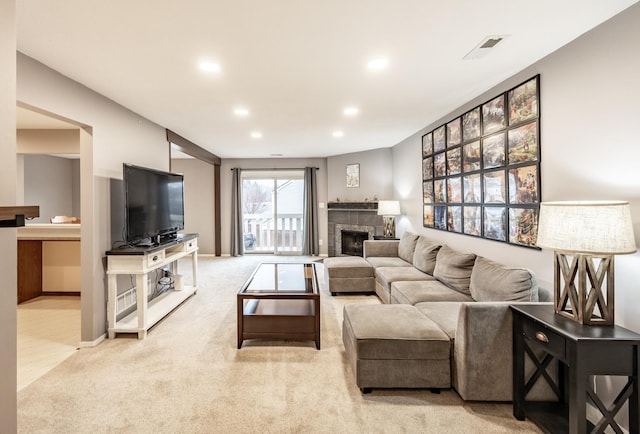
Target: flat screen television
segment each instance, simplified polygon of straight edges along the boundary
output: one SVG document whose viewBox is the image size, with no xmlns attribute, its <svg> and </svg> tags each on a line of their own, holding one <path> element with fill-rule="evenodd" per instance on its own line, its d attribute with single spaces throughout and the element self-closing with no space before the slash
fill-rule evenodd
<svg viewBox="0 0 640 434">
<path fill-rule="evenodd" d="M 125 163 L 123 167 L 123 176 L 125 203 L 125 238 L 127 243 L 135 245 L 146 244 L 158 244 L 176 237 L 178 231 L 184 229 L 184 180 L 182 175 L 137 166 Z"/>
</svg>

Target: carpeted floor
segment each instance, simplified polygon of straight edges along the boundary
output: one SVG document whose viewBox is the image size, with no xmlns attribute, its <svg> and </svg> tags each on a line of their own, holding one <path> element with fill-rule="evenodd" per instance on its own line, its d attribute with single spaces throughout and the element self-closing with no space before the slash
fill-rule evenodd
<svg viewBox="0 0 640 434">
<path fill-rule="evenodd" d="M 151 330 L 145 340 L 121 338 L 106 341 L 94 348 L 83 349 L 18 393 L 18 426 L 21 433 L 351 433 L 489 433 L 540 432 L 532 423 L 514 420 L 510 404 L 464 403 L 452 389 L 437 395 L 425 390 L 375 390 L 366 396 L 361 394 L 345 361 L 341 333 L 342 307 L 349 303 L 379 303 L 375 296 L 360 295 L 331 297 L 324 285 L 321 293 L 322 349 L 317 351 L 313 342 L 246 341 L 241 351 L 236 349 L 236 293 L 259 262 L 274 261 L 274 257 L 246 256 L 241 258 L 199 258 L 199 292 Z M 305 258 L 279 257 L 278 261 L 300 261 Z M 320 261 L 317 274 L 324 284 L 322 265 Z"/>
</svg>

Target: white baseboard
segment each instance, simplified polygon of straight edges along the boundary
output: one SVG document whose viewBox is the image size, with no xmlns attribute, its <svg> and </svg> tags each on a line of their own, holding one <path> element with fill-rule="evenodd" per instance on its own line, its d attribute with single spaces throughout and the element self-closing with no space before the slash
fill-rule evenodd
<svg viewBox="0 0 640 434">
<path fill-rule="evenodd" d="M 106 333 L 105 333 L 93 341 L 81 341 L 79 345 L 79 348 L 88 348 L 95 347 L 106 339 Z"/>
</svg>

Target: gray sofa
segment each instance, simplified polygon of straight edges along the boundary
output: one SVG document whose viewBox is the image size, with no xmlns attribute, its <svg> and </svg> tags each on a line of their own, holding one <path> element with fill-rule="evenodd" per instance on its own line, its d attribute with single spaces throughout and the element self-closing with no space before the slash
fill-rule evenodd
<svg viewBox="0 0 640 434">
<path fill-rule="evenodd" d="M 449 342 L 450 384 L 464 400 L 512 401 L 512 324 L 510 304 L 539 302 L 539 289 L 534 275 L 530 270 L 505 266 L 475 254 L 459 252 L 423 236 L 405 232 L 399 240 L 369 240 L 364 242 L 364 258 L 374 268 L 375 291 L 385 305 L 345 305 L 343 328 L 343 341 L 359 387 L 366 391 L 378 387 L 423 387 L 442 388 L 442 376 L 424 379 L 425 356 L 443 337 L 437 333 L 443 332 Z M 431 326 L 418 337 L 404 328 L 414 327 L 421 317 Z M 549 389 L 538 389 L 531 392 L 528 399 L 538 399 L 549 396 Z M 397 375 L 397 367 L 403 371 L 403 382 L 395 385 L 388 380 Z M 390 348 L 404 354 L 401 362 L 390 360 Z M 394 305 L 405 305 L 403 309 L 393 308 Z M 406 359 L 419 358 L 408 364 Z M 385 322 L 379 319 L 386 315 Z M 444 368 L 438 364 L 439 372 Z M 427 360 L 433 365 L 435 360 Z"/>
</svg>

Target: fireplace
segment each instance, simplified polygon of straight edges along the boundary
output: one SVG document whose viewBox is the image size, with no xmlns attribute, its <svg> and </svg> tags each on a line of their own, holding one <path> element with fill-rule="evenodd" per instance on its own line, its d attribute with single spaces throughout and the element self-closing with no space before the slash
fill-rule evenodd
<svg viewBox="0 0 640 434">
<path fill-rule="evenodd" d="M 342 243 L 343 232 L 357 232 L 367 234 L 366 238 L 363 237 L 361 241 L 368 239 L 374 239 L 374 235 L 383 235 L 383 226 L 382 217 L 377 215 L 377 202 L 328 202 L 328 255 L 333 256 L 356 255 L 362 256 L 362 252 L 343 252 L 343 241 Z"/>
<path fill-rule="evenodd" d="M 341 230 L 341 251 L 343 255 L 356 256 L 363 256 L 363 242 L 369 238 L 369 233 L 365 231 L 357 231 Z"/>
</svg>

